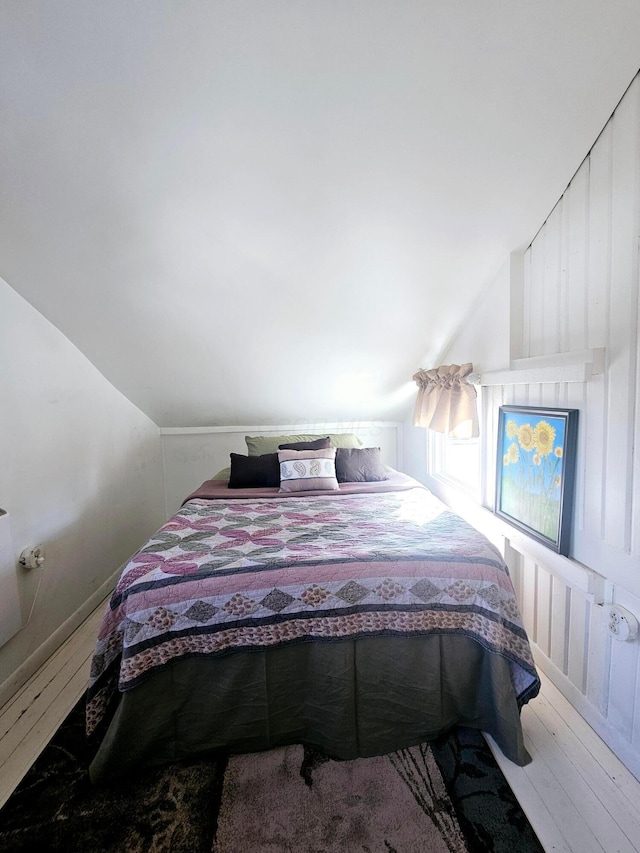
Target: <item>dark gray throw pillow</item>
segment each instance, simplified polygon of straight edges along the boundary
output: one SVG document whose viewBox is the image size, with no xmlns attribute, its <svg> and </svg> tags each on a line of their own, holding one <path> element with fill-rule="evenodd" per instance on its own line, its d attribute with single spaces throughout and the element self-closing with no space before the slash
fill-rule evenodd
<svg viewBox="0 0 640 853">
<path fill-rule="evenodd" d="M 310 441 L 305 441 L 292 443 L 282 444 L 278 446 L 278 450 L 294 450 L 298 451 L 309 450 L 323 450 L 331 447 L 331 442 L 329 437 L 328 437 Z"/>
<path fill-rule="evenodd" d="M 336 448 L 336 473 L 338 482 L 367 482 L 380 481 L 388 479 L 384 465 L 381 460 L 381 454 L 379 446 L 368 448 Z"/>
<path fill-rule="evenodd" d="M 240 454 L 230 453 L 231 467 L 228 488 L 275 487 L 280 487 L 280 470 L 277 452 L 256 456 L 245 456 Z"/>
</svg>

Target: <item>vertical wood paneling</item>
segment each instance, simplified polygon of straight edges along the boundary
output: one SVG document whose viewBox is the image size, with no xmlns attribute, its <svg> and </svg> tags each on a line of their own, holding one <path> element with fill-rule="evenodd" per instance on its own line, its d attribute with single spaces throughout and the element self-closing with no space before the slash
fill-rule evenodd
<svg viewBox="0 0 640 853">
<path fill-rule="evenodd" d="M 585 389 L 585 405 L 580 420 L 579 429 L 580 435 L 584 437 L 584 454 L 580 458 L 580 475 L 583 480 L 583 490 L 581 497 L 584 504 L 584 514 L 581 529 L 597 540 L 604 539 L 604 523 L 606 471 L 607 417 L 606 400 L 608 396 L 608 380 L 605 375 L 591 380 Z"/>
<path fill-rule="evenodd" d="M 551 578 L 551 619 L 550 634 L 551 640 L 549 657 L 552 661 L 563 673 L 567 674 L 568 642 L 568 617 L 571 598 L 570 591 L 562 580 L 556 577 Z"/>
<path fill-rule="evenodd" d="M 636 687 L 635 704 L 632 725 L 632 743 L 637 751 L 640 752 L 640 654 L 638 654 L 636 658 L 636 671 L 635 675 Z"/>
<path fill-rule="evenodd" d="M 604 129 L 589 156 L 589 200 L 588 223 L 588 266 L 589 272 L 587 284 L 588 347 L 606 346 L 609 320 L 609 297 L 611 278 L 612 179 L 613 157 L 613 126 L 611 121 Z"/>
<path fill-rule="evenodd" d="M 579 383 L 557 383 L 556 388 L 556 397 L 557 405 L 563 407 L 568 407 L 572 386 L 579 385 Z"/>
<path fill-rule="evenodd" d="M 534 356 L 544 354 L 544 343 L 545 311 L 548 307 L 541 296 L 544 292 L 547 225 L 545 224 L 537 236 L 531 247 L 531 276 L 530 287 L 527 301 L 524 306 L 524 324 L 529 333 L 529 355 Z"/>
<path fill-rule="evenodd" d="M 551 213 L 546 223 L 545 230 L 544 271 L 543 287 L 541 293 L 537 293 L 537 299 L 541 300 L 543 315 L 541 335 L 537 354 L 552 354 L 560 351 L 560 325 L 562 294 L 561 289 L 561 254 L 564 199 L 562 197 Z"/>
<path fill-rule="evenodd" d="M 536 405 L 539 403 L 541 392 L 541 384 L 531 384 L 529 385 L 516 386 L 518 389 L 518 393 L 517 400 L 518 404 L 527 405 Z"/>
<path fill-rule="evenodd" d="M 587 299 L 589 274 L 587 264 L 587 258 L 589 249 L 588 222 L 590 161 L 587 157 L 571 182 L 566 208 L 568 209 L 567 224 L 568 233 L 566 242 L 567 254 L 564 263 L 566 274 L 564 281 L 566 314 L 561 323 L 566 329 L 565 341 L 567 351 L 578 351 L 587 348 Z"/>
<path fill-rule="evenodd" d="M 523 284 L 522 307 L 523 314 L 522 319 L 522 344 L 520 350 L 523 357 L 531 357 L 531 351 L 529 321 L 529 308 L 531 297 L 532 265 L 532 260 L 533 250 L 530 248 L 525 254 L 523 261 Z"/>
<path fill-rule="evenodd" d="M 550 657 L 551 615 L 551 575 L 546 569 L 536 564 L 536 642 L 544 654 Z"/>
<path fill-rule="evenodd" d="M 615 641 L 611 641 L 611 650 L 609 700 L 607 712 L 608 721 L 614 729 L 628 741 L 632 741 L 634 736 L 633 730 L 636 694 L 637 690 L 637 677 L 638 659 L 637 644 Z"/>
<path fill-rule="evenodd" d="M 536 612 L 537 607 L 536 596 L 536 569 L 535 562 L 530 558 L 524 555 L 521 563 L 522 569 L 522 580 L 521 589 L 522 593 L 521 608 L 521 613 L 526 631 L 532 640 L 537 643 L 537 635 Z"/>
<path fill-rule="evenodd" d="M 580 411 L 579 419 L 577 460 L 586 460 L 588 423 L 586 416 L 587 410 L 586 400 L 587 390 L 586 385 L 579 383 L 566 383 L 566 393 L 564 405 L 568 408 L 576 408 Z M 576 465 L 574 493 L 573 532 L 574 537 L 585 531 L 586 491 L 585 476 L 587 471 L 584 463 Z"/>
<path fill-rule="evenodd" d="M 505 403 L 569 407 L 580 409 L 573 534 L 577 557 L 607 579 L 605 601 L 616 600 L 640 618 L 640 599 L 624 589 L 626 579 L 637 594 L 640 559 L 640 350 L 638 346 L 640 315 L 640 81 L 639 75 L 525 254 L 521 353 L 524 357 L 605 346 L 608 358 L 604 374 L 583 383 L 518 385 L 503 388 L 501 398 Z M 554 569 L 523 555 L 517 563 L 522 615 L 529 635 L 543 653 L 607 720 L 610 729 L 640 752 L 640 643 L 613 642 L 602 620 L 607 610 L 553 574 Z M 635 557 L 638 574 L 633 573 Z"/>
<path fill-rule="evenodd" d="M 638 238 L 640 219 L 638 212 L 640 162 L 640 78 L 636 79 L 590 154 L 531 245 L 525 260 L 526 297 L 524 307 L 524 327 L 529 333 L 529 355 L 560 351 L 565 345 L 573 350 L 605 345 L 609 355 L 609 370 L 604 377 L 590 381 L 581 392 L 575 387 L 530 385 L 527 398 L 518 391 L 516 402 L 546 405 L 574 405 L 581 409 L 580 430 L 581 451 L 574 528 L 576 535 L 603 541 L 610 547 L 640 556 L 640 522 L 635 521 L 634 509 L 640 503 L 640 465 L 634 461 L 634 440 L 640 440 L 640 426 L 636 422 L 636 394 L 640 394 L 637 337 L 638 322 Z"/>
<path fill-rule="evenodd" d="M 631 720 L 632 742 L 636 749 L 640 752 L 640 644 L 637 640 L 633 643 L 625 643 L 617 644 L 629 647 L 628 652 L 628 667 L 635 669 L 626 672 L 623 676 L 626 683 L 633 682 L 635 685 L 634 706 L 631 712 Z M 622 590 L 616 590 L 616 603 L 639 616 L 640 612 L 640 599 Z M 635 654 L 635 668 L 632 660 Z"/>
<path fill-rule="evenodd" d="M 636 508 L 640 508 L 640 345 L 638 341 L 638 330 L 640 330 L 640 301 L 639 301 L 636 314 L 635 357 L 636 361 L 635 420 L 633 443 L 634 448 L 632 478 L 632 505 L 635 510 L 632 514 L 631 541 L 632 553 L 636 558 L 640 558 L 640 519 Z M 640 294 L 640 262 L 637 269 L 636 292 Z M 640 261 L 640 242 L 639 240 L 638 251 Z"/>
<path fill-rule="evenodd" d="M 556 407 L 559 403 L 559 388 L 558 383 L 546 383 L 539 386 L 540 390 L 539 398 L 539 402 L 542 406 L 549 407 Z"/>
<path fill-rule="evenodd" d="M 605 128 L 589 156 L 588 273 L 587 287 L 588 347 L 606 347 L 609 322 L 609 294 L 611 283 L 611 217 L 612 193 L 613 130 L 610 122 Z M 583 528 L 597 539 L 604 538 L 604 488 L 606 480 L 606 455 L 604 451 L 607 440 L 607 419 L 608 379 L 606 374 L 587 383 L 585 413 L 580 428 L 585 435 L 585 445 L 581 472 L 584 478 L 584 515 Z"/>
<path fill-rule="evenodd" d="M 632 736 L 631 741 L 637 752 L 640 752 L 640 655 L 638 655 L 636 660 L 637 664 L 636 669 L 636 703 L 633 715 L 632 730 Z"/>
<path fill-rule="evenodd" d="M 587 618 L 588 608 L 587 601 L 573 589 L 570 593 L 570 608 L 567 655 L 567 674 L 572 683 L 584 694 L 586 687 L 587 652 L 589 632 L 589 626 Z"/>
<path fill-rule="evenodd" d="M 571 331 L 571 314 L 569 305 L 571 292 L 571 247 L 572 225 L 571 217 L 573 212 L 575 192 L 569 185 L 562 200 L 562 206 L 560 228 L 560 258 L 558 324 L 558 352 L 570 351 L 569 343 Z"/>
<path fill-rule="evenodd" d="M 522 586 L 523 580 L 522 555 L 512 547 L 509 541 L 505 539 L 504 546 L 504 558 L 509 570 L 510 577 L 515 591 L 518 604 L 522 613 L 522 605 L 523 595 Z"/>
<path fill-rule="evenodd" d="M 602 608 L 596 605 L 588 605 L 588 623 L 589 627 L 586 680 L 586 696 L 602 715 L 606 717 L 609 693 L 609 682 L 608 675 L 610 667 L 610 650 L 611 642 L 604 628 Z"/>
<path fill-rule="evenodd" d="M 482 406 L 485 419 L 485 430 L 483 434 L 486 438 L 483 449 L 485 468 L 484 466 L 485 475 L 482 479 L 484 491 L 483 502 L 485 506 L 495 508 L 496 457 L 499 410 L 504 401 L 503 390 L 500 386 L 488 386 L 482 390 Z"/>
<path fill-rule="evenodd" d="M 613 727 L 625 737 L 640 747 L 640 729 L 637 728 L 640 711 L 640 683 L 637 678 L 640 665 L 640 644 L 636 642 L 625 642 L 612 640 L 611 646 L 610 690 L 609 697 L 608 717 Z M 640 599 L 621 589 L 615 589 L 615 602 L 633 613 L 640 613 Z"/>
<path fill-rule="evenodd" d="M 608 438 L 606 447 L 605 516 L 605 540 L 610 546 L 625 550 L 630 549 L 631 513 L 631 479 L 635 378 L 635 321 L 637 314 L 637 184 L 640 108 L 640 79 L 636 80 L 616 111 L 613 120 L 612 202 L 611 219 L 611 287 L 609 293 L 610 314 L 607 345 L 610 353 L 608 376 Z"/>
</svg>

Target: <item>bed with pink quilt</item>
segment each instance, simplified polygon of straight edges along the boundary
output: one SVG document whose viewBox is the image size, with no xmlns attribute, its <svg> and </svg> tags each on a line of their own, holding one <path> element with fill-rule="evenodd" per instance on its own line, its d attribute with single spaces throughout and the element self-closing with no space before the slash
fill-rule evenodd
<svg viewBox="0 0 640 853">
<path fill-rule="evenodd" d="M 523 743 L 519 709 L 539 691 L 539 682 L 507 568 L 497 548 L 412 478 L 389 469 L 388 480 L 341 484 L 337 490 L 284 493 L 277 487 L 230 489 L 226 481 L 206 481 L 126 565 L 104 615 L 94 655 L 87 699 L 87 730 L 100 735 L 100 746 L 90 770 L 94 782 L 109 780 L 136 769 L 216 753 L 258 751 L 289 743 L 308 744 L 339 760 L 382 754 L 432 739 L 457 724 L 490 732 L 506 756 L 520 765 L 530 760 Z"/>
</svg>

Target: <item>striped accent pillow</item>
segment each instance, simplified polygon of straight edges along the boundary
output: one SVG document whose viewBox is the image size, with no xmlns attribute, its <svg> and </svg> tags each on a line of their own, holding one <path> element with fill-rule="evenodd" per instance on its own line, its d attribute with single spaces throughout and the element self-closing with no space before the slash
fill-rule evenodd
<svg viewBox="0 0 640 853">
<path fill-rule="evenodd" d="M 300 451 L 290 450 L 282 450 L 277 452 L 280 466 L 280 492 L 295 492 L 313 490 L 335 490 L 339 488 L 336 475 L 335 460 L 336 448 L 330 447 L 325 449 Z"/>
</svg>

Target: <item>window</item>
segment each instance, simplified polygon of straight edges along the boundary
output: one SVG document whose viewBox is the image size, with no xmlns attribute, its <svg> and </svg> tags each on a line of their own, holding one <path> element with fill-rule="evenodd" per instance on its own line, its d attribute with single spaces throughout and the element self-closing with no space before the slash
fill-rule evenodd
<svg viewBox="0 0 640 853">
<path fill-rule="evenodd" d="M 481 493 L 481 445 L 482 437 L 463 439 L 458 439 L 432 431 L 427 431 L 429 475 L 455 487 L 463 490 L 476 500 L 480 501 Z"/>
<path fill-rule="evenodd" d="M 480 439 L 452 439 L 440 434 L 429 432 L 429 439 L 430 475 L 462 487 L 475 495 L 480 492 Z"/>
</svg>

